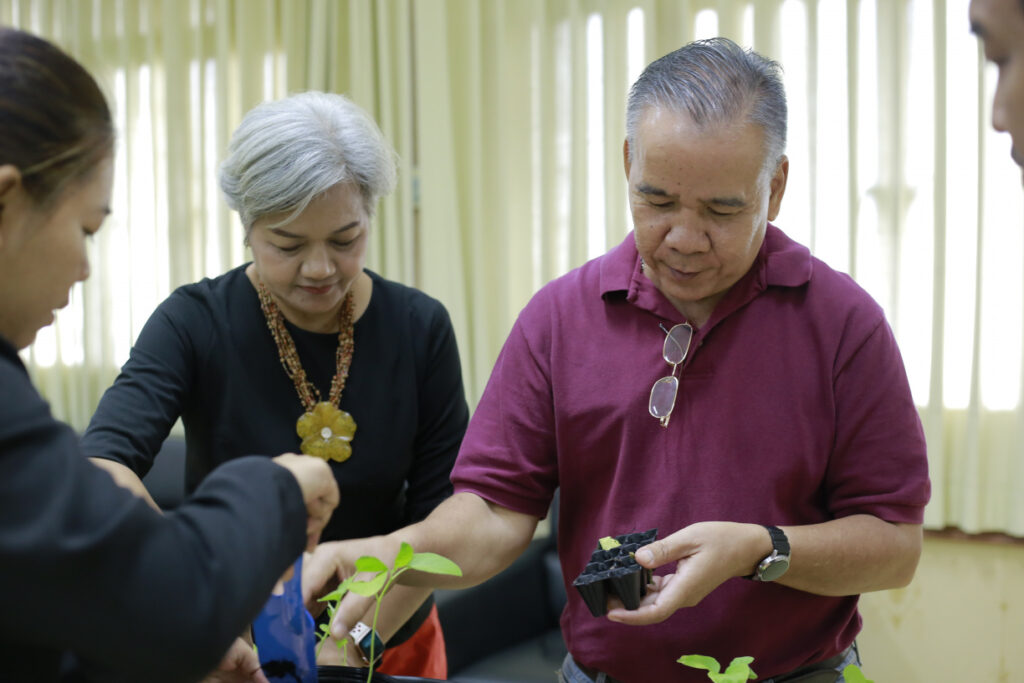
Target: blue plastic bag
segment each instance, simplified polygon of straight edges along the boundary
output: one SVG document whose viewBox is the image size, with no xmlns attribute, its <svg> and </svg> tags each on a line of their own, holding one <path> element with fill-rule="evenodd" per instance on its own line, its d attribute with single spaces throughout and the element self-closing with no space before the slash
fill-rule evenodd
<svg viewBox="0 0 1024 683">
<path fill-rule="evenodd" d="M 302 556 L 295 563 L 293 577 L 284 584 L 284 592 L 280 595 L 272 595 L 252 624 L 253 636 L 261 666 L 268 679 L 286 681 L 290 683 L 318 683 L 315 652 L 316 638 L 314 620 L 303 604 L 301 588 Z"/>
</svg>

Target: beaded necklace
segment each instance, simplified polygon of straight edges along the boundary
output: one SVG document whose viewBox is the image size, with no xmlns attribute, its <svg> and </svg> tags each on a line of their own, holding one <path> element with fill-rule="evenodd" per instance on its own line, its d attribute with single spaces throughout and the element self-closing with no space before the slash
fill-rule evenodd
<svg viewBox="0 0 1024 683">
<path fill-rule="evenodd" d="M 297 419 L 296 430 L 301 440 L 301 453 L 344 463 L 352 454 L 351 443 L 357 425 L 349 413 L 339 408 L 340 398 L 346 382 L 354 349 L 354 299 L 352 293 L 348 293 L 342 303 L 339 315 L 339 341 L 336 353 L 336 372 L 332 380 L 328 401 L 322 401 L 318 388 L 309 381 L 302 366 L 292 337 L 285 326 L 282 313 L 263 283 L 259 280 L 257 287 L 260 304 L 268 326 L 276 344 L 280 360 L 287 374 L 294 384 L 305 413 Z"/>
</svg>

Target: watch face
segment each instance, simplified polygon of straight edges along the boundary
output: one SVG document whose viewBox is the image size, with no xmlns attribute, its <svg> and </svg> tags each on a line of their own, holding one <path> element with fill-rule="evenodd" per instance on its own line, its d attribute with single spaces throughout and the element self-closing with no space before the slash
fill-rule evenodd
<svg viewBox="0 0 1024 683">
<path fill-rule="evenodd" d="M 789 564 L 789 558 L 786 556 L 773 555 L 765 559 L 759 566 L 757 574 L 759 580 L 767 582 L 775 580 L 782 576 L 788 570 Z"/>
</svg>

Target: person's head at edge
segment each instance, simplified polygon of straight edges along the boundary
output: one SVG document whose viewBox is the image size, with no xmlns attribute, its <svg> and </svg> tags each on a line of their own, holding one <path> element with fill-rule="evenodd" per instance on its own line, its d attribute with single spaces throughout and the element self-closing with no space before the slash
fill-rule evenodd
<svg viewBox="0 0 1024 683">
<path fill-rule="evenodd" d="M 633 86 L 627 103 L 624 160 L 637 246 L 647 277 L 686 318 L 698 325 L 705 323 L 719 300 L 750 268 L 764 240 L 767 222 L 777 216 L 786 184 L 789 163 L 786 157 L 787 107 L 778 64 L 723 38 L 693 42 L 649 64 Z"/>
<path fill-rule="evenodd" d="M 70 287 L 89 276 L 86 238 L 97 231 L 109 212 L 115 132 L 106 100 L 92 76 L 72 58 L 45 40 L 12 28 L 0 28 L 0 159 L 0 334 L 20 350 L 32 343 L 38 330 L 53 322 L 53 311 L 67 305 Z"/>
<path fill-rule="evenodd" d="M 1024 169 L 1024 0 L 971 0 L 969 13 L 972 31 L 982 40 L 986 59 L 996 64 L 999 75 L 993 102 L 992 123 L 997 131 L 1010 133 L 1012 143 L 1011 154 L 1016 163 Z"/>
<path fill-rule="evenodd" d="M 227 157 L 221 166 L 220 183 L 228 205 L 238 212 L 254 257 L 249 276 L 265 285 L 288 320 L 306 330 L 327 332 L 336 329 L 337 314 L 347 293 L 368 285 L 364 268 L 369 228 L 379 198 L 391 191 L 395 182 L 395 152 L 368 114 L 342 95 L 308 91 L 277 101 L 264 103 L 249 111 L 232 136 Z"/>
</svg>

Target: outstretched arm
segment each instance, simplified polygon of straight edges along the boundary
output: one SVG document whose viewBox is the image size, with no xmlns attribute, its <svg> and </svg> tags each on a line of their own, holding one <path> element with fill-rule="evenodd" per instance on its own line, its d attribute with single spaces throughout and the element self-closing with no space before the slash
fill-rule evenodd
<svg viewBox="0 0 1024 683">
<path fill-rule="evenodd" d="M 526 548 L 533 536 L 539 518 L 493 504 L 474 494 L 465 492 L 454 495 L 439 506 L 424 520 L 384 536 L 322 544 L 305 564 L 303 584 L 307 599 L 323 593 L 354 572 L 355 559 L 371 554 L 391 566 L 402 542 L 409 543 L 416 552 L 432 552 L 445 556 L 459 565 L 463 573 L 461 577 L 441 576 L 412 571 L 405 572 L 398 580 L 405 586 L 461 588 L 478 584 L 506 568 Z M 336 615 L 332 631 L 336 637 L 342 637 L 370 609 L 370 599 L 349 593 L 343 600 Z"/>
</svg>

